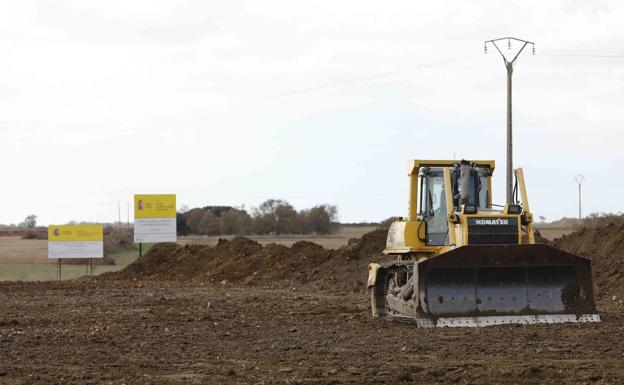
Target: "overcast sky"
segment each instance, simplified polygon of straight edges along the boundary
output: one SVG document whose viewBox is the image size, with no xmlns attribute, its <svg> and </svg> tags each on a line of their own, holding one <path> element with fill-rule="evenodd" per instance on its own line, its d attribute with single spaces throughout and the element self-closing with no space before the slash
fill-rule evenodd
<svg viewBox="0 0 624 385">
<path fill-rule="evenodd" d="M 0 191 L 0 223 L 18 223 L 28 214 L 37 214 L 41 224 L 81 221 L 115 221 L 119 200 L 124 221 L 133 193 L 176 193 L 179 206 L 230 205 L 256 206 L 267 198 L 284 198 L 300 209 L 323 203 L 337 204 L 341 221 L 372 221 L 407 213 L 407 160 L 417 158 L 495 159 L 499 167 L 495 175 L 495 202 L 504 203 L 506 75 L 502 60 L 493 49 L 485 56 L 482 41 L 510 35 L 536 42 L 536 55 L 523 51 L 514 73 L 515 166 L 524 166 L 532 211 L 550 220 L 577 215 L 575 174 L 585 175 L 584 211 L 622 211 L 624 144 L 622 105 L 624 96 L 624 6 L 621 2 L 581 1 L 313 1 L 18 1 L 0 1 L 0 164 L 3 182 Z"/>
</svg>

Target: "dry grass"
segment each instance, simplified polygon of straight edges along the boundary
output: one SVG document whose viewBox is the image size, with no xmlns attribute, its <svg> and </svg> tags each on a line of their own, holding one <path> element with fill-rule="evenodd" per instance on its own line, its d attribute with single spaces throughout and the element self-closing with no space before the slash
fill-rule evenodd
<svg viewBox="0 0 624 385">
<path fill-rule="evenodd" d="M 0 240 L 0 281 L 6 280 L 37 281 L 53 280 L 57 278 L 57 266 L 58 260 L 47 258 L 47 240 L 23 239 L 19 236 L 2 236 Z M 108 266 L 94 266 L 94 273 L 99 274 L 108 271 L 114 271 L 122 269 L 138 257 L 138 252 L 134 250 L 120 252 L 109 255 L 115 260 L 116 265 Z M 65 263 L 62 266 L 63 279 L 77 278 L 86 274 L 86 265 L 73 265 Z"/>
<path fill-rule="evenodd" d="M 0 237 L 0 263 L 17 263 L 40 264 L 55 264 L 56 260 L 49 260 L 47 257 L 47 240 L 28 239 L 24 239 L 20 236 L 7 236 L 5 237 Z"/>
<path fill-rule="evenodd" d="M 48 281 L 57 279 L 57 265 L 58 261 L 56 259 L 48 260 L 46 251 L 46 259 L 29 259 L 34 262 L 29 262 L 28 258 L 9 257 L 0 258 L 0 281 Z M 109 255 L 115 261 L 115 265 L 93 265 L 95 275 L 107 272 L 121 270 L 138 258 L 138 251 L 131 250 Z M 87 274 L 87 269 L 86 265 L 66 264 L 62 263 L 62 280 L 78 278 Z M 151 245 L 146 245 L 145 250 L 148 250 Z M 5 250 L 1 248 L 2 242 L 0 239 L 0 249 Z M 29 241 L 24 240 L 24 242 L 33 242 Z"/>
<path fill-rule="evenodd" d="M 0 263 L 0 281 L 49 281 L 57 279 L 57 269 L 56 260 L 52 260 L 52 264 L 12 263 Z M 62 280 L 79 278 L 87 274 L 86 265 L 70 265 L 62 264 Z M 99 266 L 94 265 L 94 274 L 99 274 L 110 271 L 116 271 L 121 269 L 126 266 L 109 265 Z"/>
</svg>

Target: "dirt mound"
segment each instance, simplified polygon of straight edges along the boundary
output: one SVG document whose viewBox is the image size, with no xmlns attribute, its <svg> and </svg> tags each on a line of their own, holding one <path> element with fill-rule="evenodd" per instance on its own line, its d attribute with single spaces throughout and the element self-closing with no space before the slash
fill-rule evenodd
<svg viewBox="0 0 624 385">
<path fill-rule="evenodd" d="M 347 245 L 334 251 L 330 257 L 319 268 L 321 275 L 321 279 L 316 284 L 323 289 L 333 289 L 343 291 L 359 292 L 366 290 L 366 283 L 368 275 L 368 264 L 372 262 L 386 262 L 394 259 L 393 257 L 389 257 L 382 254 L 386 244 L 387 230 L 378 229 L 365 234 L 359 239 L 351 239 Z"/>
<path fill-rule="evenodd" d="M 540 243 L 545 244 L 552 245 L 552 242 L 548 239 L 542 236 L 541 232 L 539 230 L 535 229 L 534 232 L 534 238 L 536 243 Z M 524 241 L 526 237 L 527 236 L 523 236 L 523 242 L 526 242 Z"/>
<path fill-rule="evenodd" d="M 227 284 L 238 283 L 276 287 L 290 287 L 305 284 L 324 290 L 361 292 L 365 290 L 369 262 L 383 262 L 393 259 L 382 254 L 387 234 L 387 230 L 375 230 L 357 239 L 351 239 L 347 245 L 335 250 L 328 250 L 319 245 L 305 241 L 299 241 L 290 247 L 274 244 L 263 246 L 259 243 L 243 237 L 237 237 L 231 240 L 220 240 L 216 246 L 163 244 L 156 245 L 147 253 L 122 271 L 105 275 L 112 279 L 136 279 L 177 281 L 186 280 L 196 280 Z M 600 229 L 585 229 L 555 240 L 553 246 L 567 251 L 592 258 L 594 279 L 597 299 L 611 298 L 624 299 L 624 226 L 611 225 Z M 537 233 L 537 242 L 549 243 Z"/>
<path fill-rule="evenodd" d="M 624 299 L 624 225 L 610 225 L 600 228 L 589 229 L 585 228 L 581 230 L 554 240 L 554 246 L 575 254 L 581 255 L 592 259 L 592 269 L 597 299 L 612 299 L 614 295 L 617 301 Z"/>
<path fill-rule="evenodd" d="M 385 245 L 386 230 L 377 230 L 365 235 L 360 239 L 351 239 L 348 245 L 336 250 L 328 250 L 319 245 L 305 241 L 298 241 L 290 247 L 274 244 L 263 246 L 259 243 L 243 237 L 237 237 L 229 241 L 221 239 L 216 246 L 194 245 L 159 244 L 122 271 L 104 275 L 112 279 L 185 280 L 199 280 L 212 282 L 256 284 L 278 287 L 288 287 L 303 284 L 309 284 L 326 289 L 332 288 L 355 291 L 365 290 L 368 262 L 385 259 L 381 253 Z"/>
</svg>

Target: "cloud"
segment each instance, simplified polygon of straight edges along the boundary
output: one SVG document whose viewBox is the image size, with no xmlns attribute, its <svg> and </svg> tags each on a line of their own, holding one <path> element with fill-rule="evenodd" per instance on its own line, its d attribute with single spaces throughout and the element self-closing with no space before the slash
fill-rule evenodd
<svg viewBox="0 0 624 385">
<path fill-rule="evenodd" d="M 340 205 L 342 220 L 374 220 L 405 213 L 405 162 L 411 158 L 492 158 L 504 165 L 505 115 L 505 71 L 499 57 L 483 54 L 483 40 L 510 34 L 536 42 L 537 56 L 522 55 L 514 73 L 514 121 L 516 165 L 525 165 L 536 213 L 550 218 L 567 213 L 548 186 L 550 173 L 561 173 L 561 184 L 580 171 L 602 189 L 601 195 L 620 196 L 621 180 L 600 174 L 587 165 L 588 156 L 598 165 L 616 164 L 623 137 L 620 104 L 624 97 L 624 59 L 593 57 L 587 53 L 622 53 L 624 5 L 609 1 L 587 8 L 586 3 L 524 1 L 428 2 L 398 1 L 388 4 L 365 0 L 336 2 L 144 0 L 129 1 L 23 1 L 0 5 L 0 163 L 12 165 L 4 173 L 9 188 L 0 203 L 0 222 L 17 222 L 34 209 L 42 221 L 114 220 L 117 200 L 127 201 L 135 191 L 176 192 L 187 205 L 259 203 L 264 197 L 288 198 L 301 207 L 326 201 Z M 609 201 L 588 193 L 586 209 L 606 210 Z M 504 174 L 497 172 L 496 190 L 503 194 Z M 47 165 L 59 166 L 52 173 Z"/>
<path fill-rule="evenodd" d="M 169 43 L 188 43 L 202 38 L 219 30 L 213 21 L 206 21 L 201 23 L 193 25 L 160 26 L 154 26 L 140 30 L 140 32 L 151 39 L 162 42 Z"/>
</svg>

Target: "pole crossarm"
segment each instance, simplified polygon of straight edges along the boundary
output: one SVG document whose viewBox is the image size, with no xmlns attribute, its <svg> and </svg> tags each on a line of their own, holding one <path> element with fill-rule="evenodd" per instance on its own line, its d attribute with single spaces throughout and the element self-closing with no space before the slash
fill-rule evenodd
<svg viewBox="0 0 624 385">
<path fill-rule="evenodd" d="M 535 45 L 534 44 L 534 42 L 529 41 L 513 37 L 503 37 L 501 38 L 484 41 L 487 43 L 489 42 L 493 43 L 499 41 L 508 40 L 514 40 L 520 42 L 531 44 Z"/>
<path fill-rule="evenodd" d="M 525 40 L 512 37 L 504 37 L 502 38 L 494 39 L 485 41 L 484 44 L 487 54 L 487 44 L 489 43 L 493 45 L 501 55 L 505 64 L 507 68 L 513 70 L 514 65 L 516 60 L 525 47 L 530 44 L 533 50 L 533 54 L 535 54 L 535 43 L 530 41 Z M 506 40 L 509 45 L 512 40 L 522 43 L 522 45 L 511 61 L 508 60 L 499 47 L 496 43 L 502 41 Z"/>
</svg>

